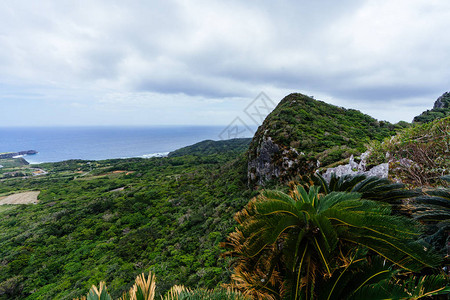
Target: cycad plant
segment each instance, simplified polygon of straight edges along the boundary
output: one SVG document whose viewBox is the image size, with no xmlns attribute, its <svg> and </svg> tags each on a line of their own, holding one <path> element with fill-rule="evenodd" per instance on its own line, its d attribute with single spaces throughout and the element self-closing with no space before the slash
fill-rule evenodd
<svg viewBox="0 0 450 300">
<path fill-rule="evenodd" d="M 299 185 L 292 188 L 289 194 L 278 191 L 264 191 L 235 216 L 239 226 L 222 245 L 230 250 L 226 255 L 236 257 L 232 285 L 241 289 L 244 293 L 258 299 L 316 299 L 325 282 L 339 279 L 341 285 L 345 284 L 342 277 L 347 270 L 352 270 L 353 275 L 357 274 L 362 268 L 356 268 L 356 264 L 365 261 L 371 265 L 372 257 L 378 256 L 399 268 L 410 271 L 417 271 L 425 267 L 435 267 L 441 259 L 425 245 L 416 242 L 421 233 L 420 225 L 414 220 L 392 214 L 390 204 L 361 198 L 362 193 L 352 192 L 335 192 L 328 190 L 322 194 L 318 192 L 322 187 L 310 185 L 308 193 L 303 186 Z M 361 283 L 359 289 L 366 285 L 373 283 L 377 276 L 390 272 L 388 269 L 371 275 Z M 331 289 L 325 299 L 334 299 L 336 289 Z M 361 258 L 353 254 L 368 249 L 368 254 Z"/>
<path fill-rule="evenodd" d="M 444 274 L 436 274 L 438 275 L 414 276 L 406 278 L 386 280 L 384 280 L 374 284 L 366 285 L 352 295 L 349 299 L 354 300 L 358 300 L 362 299 L 366 300 L 371 299 L 398 299 L 405 300 L 428 299 L 448 299 L 448 295 L 450 294 L 450 289 L 449 278 Z M 429 297 L 442 295 L 441 298 L 431 298 Z"/>
<path fill-rule="evenodd" d="M 155 296 L 156 280 L 155 276 L 150 272 L 146 279 L 144 274 L 138 275 L 135 281 L 135 283 L 131 288 L 128 293 L 124 293 L 119 300 L 153 300 Z M 87 295 L 74 300 L 114 300 L 111 296 L 107 291 L 106 286 L 104 282 L 100 282 L 98 289 L 94 284 Z"/>
<path fill-rule="evenodd" d="M 178 285 L 174 285 L 164 296 L 161 296 L 161 300 L 231 300 L 249 300 L 249 298 L 243 295 L 238 291 L 230 288 L 226 289 L 222 288 L 212 290 L 202 289 L 191 289 Z M 124 293 L 118 300 L 155 300 L 156 277 L 150 272 L 147 278 L 142 274 L 138 275 L 133 286 L 131 287 L 129 291 Z M 87 295 L 73 300 L 113 300 L 113 299 L 108 292 L 104 282 L 100 282 L 98 289 L 94 284 Z"/>
<path fill-rule="evenodd" d="M 87 296 L 83 296 L 79 298 L 73 299 L 76 300 L 112 300 L 112 298 L 108 292 L 106 287 L 105 282 L 100 282 L 98 289 L 97 286 L 93 285 L 90 290 Z"/>
<path fill-rule="evenodd" d="M 319 174 L 314 174 L 313 176 L 302 178 L 301 183 L 308 191 L 309 185 L 319 186 L 321 194 L 328 194 L 332 192 L 355 192 L 360 193 L 362 199 L 379 201 L 391 204 L 395 210 L 398 210 L 405 200 L 421 195 L 420 190 L 411 190 L 405 189 L 405 185 L 400 183 L 392 183 L 389 179 L 376 177 L 375 176 L 369 177 L 363 174 L 354 176 L 350 175 L 338 176 L 332 173 L 330 180 L 328 181 Z"/>
<path fill-rule="evenodd" d="M 169 291 L 162 300 L 250 300 L 250 298 L 244 296 L 238 291 L 231 289 L 222 289 L 222 288 L 210 290 L 206 289 L 188 289 L 182 286 L 174 286 Z"/>
<path fill-rule="evenodd" d="M 156 281 L 156 277 L 150 271 L 146 279 L 144 274 L 138 275 L 135 281 L 135 283 L 130 289 L 128 293 L 124 293 L 122 297 L 118 300 L 153 300 L 155 296 Z"/>
<path fill-rule="evenodd" d="M 429 243 L 435 245 L 435 247 L 442 250 L 443 254 L 449 256 L 450 252 L 449 244 L 450 242 L 450 189 L 446 188 L 438 188 L 426 191 L 424 195 L 416 198 L 410 203 L 410 208 L 413 212 L 413 217 L 427 225 L 428 234 L 425 238 Z"/>
</svg>

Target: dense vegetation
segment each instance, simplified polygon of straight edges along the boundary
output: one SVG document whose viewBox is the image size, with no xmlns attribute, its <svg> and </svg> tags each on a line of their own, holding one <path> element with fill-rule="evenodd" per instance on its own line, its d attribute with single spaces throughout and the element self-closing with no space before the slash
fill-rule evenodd
<svg viewBox="0 0 450 300">
<path fill-rule="evenodd" d="M 442 119 L 437 119 L 429 123 L 421 124 L 412 127 L 399 132 L 396 136 L 387 139 L 381 143 L 377 141 L 372 142 L 370 148 L 371 154 L 368 161 L 369 164 L 377 164 L 386 162 L 390 162 L 390 176 L 393 180 L 400 181 L 413 187 L 432 186 L 440 185 L 447 186 L 447 183 L 441 179 L 443 175 L 448 175 L 450 167 L 450 116 Z"/>
<path fill-rule="evenodd" d="M 246 297 L 236 290 L 220 288 L 212 289 L 205 289 L 199 288 L 193 289 L 187 288 L 182 285 L 175 285 L 163 296 L 161 296 L 161 300 L 251 300 L 247 297 Z M 137 276 L 134 285 L 119 298 L 119 300 L 154 300 L 156 298 L 156 289 L 157 285 L 156 280 L 156 276 L 150 273 L 147 278 L 144 273 Z M 114 298 L 110 295 L 104 282 L 101 282 L 98 287 L 93 285 L 88 294 L 87 297 L 83 296 L 73 300 L 113 300 Z"/>
<path fill-rule="evenodd" d="M 256 148 L 263 136 L 271 137 L 276 144 L 289 148 L 291 147 L 305 154 L 306 159 L 315 161 L 319 159 L 324 166 L 365 150 L 365 144 L 372 140 L 381 140 L 394 134 L 397 130 L 408 126 L 407 122 L 401 122 L 395 125 L 384 121 L 379 121 L 354 109 L 347 109 L 329 104 L 314 99 L 302 94 L 290 94 L 282 100 L 259 128 L 250 146 L 250 160 L 256 155 Z"/>
<path fill-rule="evenodd" d="M 199 156 L 218 154 L 220 155 L 235 156 L 244 152 L 247 151 L 249 145 L 251 141 L 251 138 L 237 138 L 234 139 L 219 141 L 206 140 L 171 152 L 168 156 L 172 157 L 188 155 L 201 155 Z"/>
<path fill-rule="evenodd" d="M 429 245 L 420 239 L 421 225 L 414 219 L 392 213 L 390 203 L 408 199 L 412 195 L 400 185 L 390 184 L 384 179 L 360 177 L 335 178 L 328 183 L 320 177 L 316 181 L 318 185 L 310 184 L 293 186 L 289 194 L 278 191 L 265 191 L 248 203 L 246 207 L 235 216 L 240 226 L 229 237 L 224 245 L 231 250 L 227 254 L 237 257 L 232 286 L 243 290 L 245 294 L 257 299 L 369 299 L 413 299 L 450 292 L 447 276 L 439 269 L 441 258 Z M 423 277 L 420 273 L 423 268 L 435 268 L 435 276 Z M 428 282 L 420 287 L 415 286 L 422 280 Z"/>
<path fill-rule="evenodd" d="M 221 282 L 227 282 L 229 277 L 225 260 L 220 258 L 219 242 L 234 228 L 233 216 L 248 200 L 251 193 L 245 189 L 245 170 L 240 169 L 243 163 L 238 161 L 232 162 L 228 154 L 215 154 L 207 156 L 187 156 L 167 158 L 112 160 L 93 162 L 75 160 L 39 166 L 50 172 L 47 176 L 22 179 L 11 179 L 0 182 L 0 195 L 27 190 L 40 190 L 39 205 L 0 206 L 0 299 L 70 299 L 85 294 L 92 284 L 105 280 L 112 295 L 117 297 L 130 286 L 135 275 L 152 270 L 160 279 L 159 292 L 163 292 L 179 282 L 190 287 L 214 288 Z"/>
<path fill-rule="evenodd" d="M 28 165 L 28 163 L 25 159 L 21 158 L 8 158 L 6 159 L 0 159 L 0 166 L 1 164 L 2 168 L 0 168 L 0 173 L 3 173 L 8 171 L 9 169 L 26 165 Z"/>
<path fill-rule="evenodd" d="M 165 158 L 88 161 L 75 160 L 38 165 L 49 173 L 43 176 L 0 179 L 0 197 L 23 191 L 40 190 L 38 205 L 0 205 L 0 299 L 74 299 L 89 295 L 88 299 L 144 299 L 203 299 L 257 298 L 262 299 L 370 299 L 392 297 L 400 299 L 416 299 L 448 293 L 448 259 L 450 191 L 447 187 L 449 164 L 449 117 L 411 128 L 407 123 L 392 124 L 378 121 L 357 111 L 332 106 L 300 94 L 292 94 L 285 98 L 259 129 L 250 146 L 249 153 L 244 153 L 251 140 L 207 141 L 175 151 Z M 372 141 L 371 163 L 386 162 L 386 153 L 398 159 L 416 159 L 408 154 L 423 153 L 431 162 L 414 160 L 435 188 L 408 190 L 403 185 L 384 179 L 357 177 L 333 177 L 329 183 L 319 176 L 302 176 L 298 185 L 274 186 L 276 190 L 257 191 L 247 188 L 247 157 L 255 154 L 255 147 L 263 136 L 271 136 L 279 145 L 295 149 L 309 159 L 329 164 L 363 150 Z M 30 172 L 34 166 L 8 165 L 7 171 Z M 153 276 L 135 278 L 141 273 L 158 275 L 157 288 Z M 405 127 L 395 138 L 381 141 Z M 139 289 L 152 296 L 138 298 Z M 232 291 L 221 288 L 222 283 L 232 287 Z M 233 219 L 237 211 L 238 228 Z"/>
<path fill-rule="evenodd" d="M 415 117 L 413 121 L 413 122 L 418 123 L 428 123 L 438 119 L 445 118 L 446 116 L 450 116 L 450 93 L 446 92 L 442 96 L 438 98 L 433 109 L 425 111 L 420 115 Z"/>
</svg>

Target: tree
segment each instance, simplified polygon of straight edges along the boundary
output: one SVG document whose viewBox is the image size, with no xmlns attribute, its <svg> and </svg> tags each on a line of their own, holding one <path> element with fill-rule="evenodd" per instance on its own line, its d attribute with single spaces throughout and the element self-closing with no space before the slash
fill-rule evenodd
<svg viewBox="0 0 450 300">
<path fill-rule="evenodd" d="M 299 185 L 292 188 L 289 194 L 278 191 L 266 190 L 249 202 L 245 208 L 235 216 L 239 226 L 222 245 L 230 250 L 225 254 L 237 258 L 231 284 L 258 299 L 280 299 L 286 297 L 290 299 L 308 299 L 319 294 L 316 283 L 333 279 L 336 274 L 354 267 L 362 261 L 373 262 L 372 257 L 380 257 L 392 263 L 398 268 L 411 272 L 418 271 L 425 267 L 435 267 L 441 259 L 425 245 L 417 241 L 422 231 L 420 225 L 415 221 L 402 216 L 392 215 L 390 204 L 361 198 L 361 193 L 351 192 L 331 192 L 319 193 L 320 186 L 311 185 L 308 193 L 303 186 Z M 380 273 L 370 275 L 362 285 L 369 284 L 379 275 L 388 274 L 390 270 L 386 269 Z M 368 249 L 367 255 L 361 257 L 360 252 Z M 332 296 L 333 288 L 327 298 Z"/>
</svg>

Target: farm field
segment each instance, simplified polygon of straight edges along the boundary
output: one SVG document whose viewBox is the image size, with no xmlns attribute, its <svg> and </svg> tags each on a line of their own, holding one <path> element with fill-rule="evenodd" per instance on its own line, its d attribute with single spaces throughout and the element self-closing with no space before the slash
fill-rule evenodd
<svg viewBox="0 0 450 300">
<path fill-rule="evenodd" d="M 16 194 L 14 194 L 4 197 L 0 197 L 0 205 L 11 204 L 37 204 L 38 202 L 38 196 L 40 193 L 40 191 L 31 191 L 29 192 L 24 192 Z"/>
</svg>

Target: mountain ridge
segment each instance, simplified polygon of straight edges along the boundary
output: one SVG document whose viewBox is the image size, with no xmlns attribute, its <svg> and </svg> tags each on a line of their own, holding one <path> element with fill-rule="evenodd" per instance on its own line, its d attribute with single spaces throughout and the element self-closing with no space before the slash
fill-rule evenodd
<svg viewBox="0 0 450 300">
<path fill-rule="evenodd" d="M 433 107 L 431 110 L 427 110 L 423 112 L 419 115 L 415 117 L 414 116 L 413 123 L 429 123 L 437 119 L 445 118 L 445 117 L 450 115 L 450 92 L 444 92 L 434 103 Z"/>
<path fill-rule="evenodd" d="M 407 122 L 400 122 L 396 124 L 392 124 L 386 121 L 379 121 L 372 117 L 357 110 L 340 107 L 298 93 L 294 93 L 283 98 L 276 108 L 267 117 L 257 131 L 250 144 L 248 156 L 248 176 L 250 185 L 262 185 L 267 181 L 280 179 L 285 180 L 294 177 L 300 173 L 312 173 L 320 166 L 326 166 L 365 151 L 365 144 L 373 140 L 380 141 L 395 134 L 397 130 L 408 126 Z"/>
</svg>

